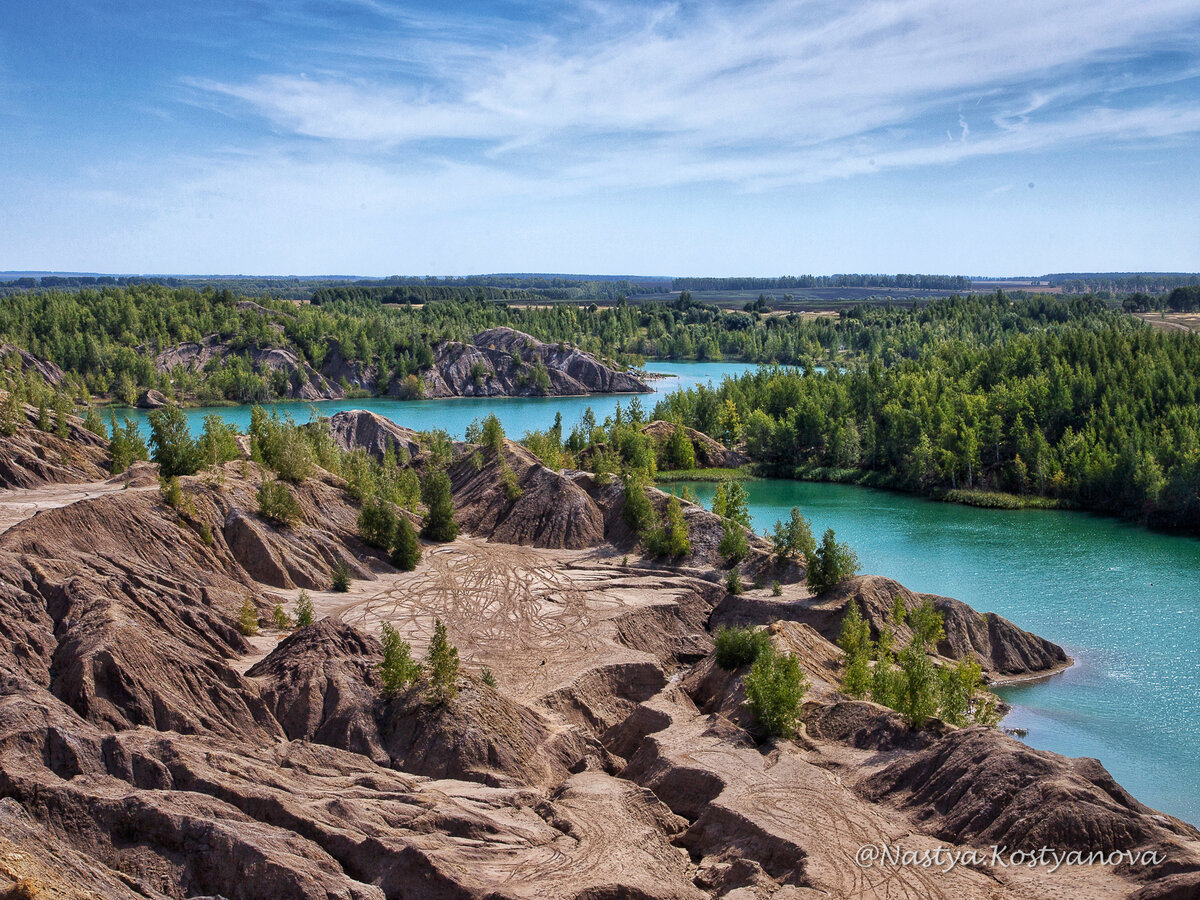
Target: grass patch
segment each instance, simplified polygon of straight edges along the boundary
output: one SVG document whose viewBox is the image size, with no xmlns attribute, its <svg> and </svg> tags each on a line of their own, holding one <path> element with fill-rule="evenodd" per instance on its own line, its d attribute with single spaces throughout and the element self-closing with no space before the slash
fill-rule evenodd
<svg viewBox="0 0 1200 900">
<path fill-rule="evenodd" d="M 943 501 L 984 508 L 997 509 L 1071 509 L 1071 504 L 1062 500 L 1037 496 L 1025 496 L 1002 492 L 958 489 L 948 491 L 941 497 Z"/>
<path fill-rule="evenodd" d="M 718 482 L 730 480 L 757 480 L 748 467 L 739 468 L 702 468 L 683 470 L 659 470 L 654 478 L 656 483 L 683 481 L 706 482 Z"/>
</svg>

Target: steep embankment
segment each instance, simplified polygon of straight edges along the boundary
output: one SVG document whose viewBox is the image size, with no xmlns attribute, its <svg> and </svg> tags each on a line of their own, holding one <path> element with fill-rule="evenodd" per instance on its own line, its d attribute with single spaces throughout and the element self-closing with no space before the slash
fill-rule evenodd
<svg viewBox="0 0 1200 900">
<path fill-rule="evenodd" d="M 160 372 L 169 373 L 177 368 L 196 372 L 235 357 L 245 361 L 254 374 L 271 377 L 273 388 L 284 397 L 303 400 L 338 399 L 351 391 L 405 398 L 420 397 L 568 396 L 595 393 L 642 393 L 650 390 L 641 379 L 601 362 L 595 356 L 571 346 L 546 344 L 511 328 L 495 328 L 480 333 L 470 342 L 444 341 L 433 348 L 433 363 L 421 369 L 413 380 L 402 379 L 370 362 L 349 359 L 337 342 L 331 342 L 318 370 L 288 345 L 278 322 L 279 341 L 245 346 L 215 334 L 166 349 L 155 357 L 155 365 Z"/>
<path fill-rule="evenodd" d="M 850 598 L 872 609 L 899 585 L 863 582 L 834 597 L 812 598 L 794 581 L 777 600 L 755 590 L 735 608 L 711 577 L 704 549 L 683 567 L 642 564 L 633 535 L 619 531 L 621 488 L 547 470 L 513 445 L 494 455 L 464 447 L 451 469 L 457 511 L 476 533 L 426 550 L 415 572 L 398 573 L 354 538 L 356 511 L 337 478 L 324 474 L 292 488 L 304 517 L 291 528 L 269 525 L 253 511 L 261 469 L 243 460 L 182 482 L 185 500 L 173 509 L 153 490 L 120 491 L 47 511 L 0 534 L 0 889 L 16 896 L 146 898 L 204 896 L 366 900 L 415 897 L 699 900 L 703 898 L 902 897 L 975 898 L 1189 896 L 1200 888 L 1200 832 L 1134 802 L 1096 762 L 1039 753 L 994 730 L 940 726 L 913 733 L 889 710 L 838 694 L 842 654 L 824 635 Z M 809 680 L 804 734 L 763 743 L 744 705 L 746 669 L 728 672 L 713 663 L 711 630 L 720 618 L 740 615 L 770 621 L 771 641 L 798 658 Z M 863 843 L 960 849 L 996 841 L 1031 851 L 1047 841 L 1062 849 L 1156 849 L 1170 860 L 1166 865 L 1074 868 L 861 868 L 854 855 Z M 445 624 L 463 662 L 454 702 L 435 704 L 420 683 L 389 698 L 380 691 L 378 627 L 388 621 L 422 653 L 437 618 Z M 300 586 L 312 589 L 319 622 L 289 634 L 269 629 L 249 640 L 233 626 L 247 597 L 263 617 L 279 598 L 290 608 Z M 943 649 L 1001 666 L 1007 658 L 973 632 Z M 339 559 L 357 574 L 348 594 L 323 591 Z M 702 548 L 712 541 L 713 520 L 689 509 L 688 530 Z M 340 432 L 383 451 L 384 438 L 362 422 Z M 508 468 L 521 496 L 493 489 Z"/>
</svg>

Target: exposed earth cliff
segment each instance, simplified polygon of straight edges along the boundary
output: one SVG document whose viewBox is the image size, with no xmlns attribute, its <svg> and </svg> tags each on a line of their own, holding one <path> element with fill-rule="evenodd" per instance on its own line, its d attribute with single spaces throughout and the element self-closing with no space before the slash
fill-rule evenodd
<svg viewBox="0 0 1200 900">
<path fill-rule="evenodd" d="M 400 573 L 356 538 L 357 508 L 339 478 L 324 472 L 292 488 L 302 517 L 290 528 L 268 523 L 255 512 L 262 467 L 245 459 L 181 481 L 184 501 L 169 507 L 151 479 L 40 487 L 42 503 L 33 517 L 0 519 L 0 852 L 0 895 L 19 897 L 183 898 L 543 898 L 671 900 L 845 897 L 1190 897 L 1200 891 L 1200 831 L 1137 803 L 1096 762 L 1034 751 L 995 729 L 942 725 L 912 731 L 891 710 L 839 694 L 843 654 L 828 638 L 851 599 L 873 624 L 883 601 L 920 599 L 884 579 L 860 579 L 822 597 L 808 596 L 794 562 L 780 598 L 760 589 L 730 599 L 711 571 L 720 526 L 708 512 L 684 505 L 693 552 L 677 564 L 649 563 L 621 521 L 621 483 L 549 470 L 508 442 L 497 452 L 461 446 L 449 470 L 462 537 L 426 547 L 416 571 Z M 763 740 L 744 710 L 746 667 L 729 672 L 714 665 L 712 631 L 724 620 L 762 623 L 775 646 L 796 656 L 809 681 L 802 732 L 793 740 Z M 867 842 L 918 849 L 982 847 L 1157 850 L 1168 862 L 1146 866 L 863 868 L 854 855 Z M 974 657 L 993 675 L 1052 670 L 1066 660 L 1061 649 L 1006 622 L 938 598 L 948 621 L 940 658 Z M 463 661 L 455 700 L 435 704 L 417 687 L 386 698 L 380 684 L 380 625 L 388 621 L 422 653 L 437 618 L 443 622 Z M 348 417 L 336 431 L 340 440 L 377 449 L 412 435 Z M 318 621 L 289 633 L 267 626 L 272 605 L 293 609 L 301 587 L 310 591 Z M 103 447 L 81 439 L 78 481 L 106 468 Z M 261 633 L 247 638 L 234 625 L 247 598 L 260 614 Z M 347 593 L 325 591 L 339 562 L 355 576 Z M 59 450 L 28 424 L 16 436 L 24 447 Z M 511 499 L 496 486 L 505 467 L 523 491 Z M 773 565 L 755 544 L 743 570 Z M 429 463 L 415 438 L 414 466 Z"/>
<path fill-rule="evenodd" d="M 650 390 L 642 379 L 601 362 L 593 355 L 568 345 L 546 344 L 513 329 L 501 327 L 481 332 L 470 342 L 445 341 L 434 346 L 432 362 L 410 377 L 400 378 L 395 373 L 348 359 L 336 342 L 331 343 L 317 369 L 291 348 L 272 346 L 237 346 L 214 335 L 172 347 L 156 355 L 155 366 L 164 374 L 178 368 L 195 371 L 222 365 L 233 356 L 244 360 L 254 374 L 270 376 L 279 395 L 302 400 L 337 399 L 353 393 L 409 398 L 524 396 L 570 396 L 597 393 L 644 393 Z"/>
</svg>

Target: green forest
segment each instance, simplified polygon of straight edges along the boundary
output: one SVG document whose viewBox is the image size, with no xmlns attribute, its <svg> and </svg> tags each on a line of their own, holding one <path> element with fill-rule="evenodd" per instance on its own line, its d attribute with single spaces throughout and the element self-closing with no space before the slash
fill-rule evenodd
<svg viewBox="0 0 1200 900">
<path fill-rule="evenodd" d="M 935 301 L 922 310 L 894 315 L 909 322 L 869 328 L 870 339 L 861 364 L 808 373 L 784 368 L 765 368 L 719 386 L 674 393 L 661 402 L 653 415 L 687 423 L 726 442 L 742 441 L 761 470 L 774 475 L 871 483 L 984 504 L 1011 505 L 1012 496 L 1113 513 L 1170 527 L 1200 528 L 1200 335 L 1159 332 L 1093 301 L 1041 299 L 1011 303 L 1001 295 Z"/>
<path fill-rule="evenodd" d="M 351 285 L 329 290 L 317 304 L 241 297 L 230 292 L 143 284 L 19 293 L 0 301 L 0 337 L 68 371 L 65 392 L 72 403 L 131 402 L 141 390 L 156 387 L 178 402 L 258 402 L 282 396 L 289 385 L 279 372 L 256 372 L 250 361 L 255 348 L 284 347 L 319 372 L 332 352 L 402 378 L 418 374 L 432 359 L 432 346 L 443 340 L 465 340 L 492 326 L 510 326 L 548 342 L 572 343 L 624 366 L 655 359 L 741 359 L 769 365 L 718 387 L 675 393 L 660 402 L 654 416 L 687 424 L 730 444 L 742 444 L 762 473 L 878 484 L 987 505 L 1063 505 L 1103 511 L 1171 527 L 1200 528 L 1200 334 L 1158 332 L 1127 313 L 1089 296 L 1010 298 L 1002 293 L 948 297 L 909 307 L 858 305 L 828 316 L 727 311 L 695 301 L 686 291 L 671 302 L 513 306 L 472 284 L 431 286 L 415 283 L 368 289 Z M 226 359 L 202 371 L 164 370 L 154 364 L 160 351 L 214 334 L 231 350 Z M 1194 309 L 1200 287 L 1180 286 L 1154 300 L 1168 308 Z M 408 302 L 381 303 L 376 290 L 413 293 Z"/>
</svg>

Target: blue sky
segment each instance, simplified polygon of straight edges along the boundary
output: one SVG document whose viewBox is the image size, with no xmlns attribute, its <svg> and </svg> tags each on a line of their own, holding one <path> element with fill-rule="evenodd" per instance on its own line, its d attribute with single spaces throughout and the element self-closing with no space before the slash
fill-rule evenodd
<svg viewBox="0 0 1200 900">
<path fill-rule="evenodd" d="M 915 271 L 978 274 L 1037 274 L 1053 271 L 1200 270 L 1200 6 L 1193 0 L 1007 0 L 1003 3 L 933 2 L 518 2 L 402 3 L 385 0 L 171 3 L 6 0 L 0 30 L 0 268 L 146 273 L 429 274 L 528 271 L 648 274 L 758 274 Z"/>
</svg>

